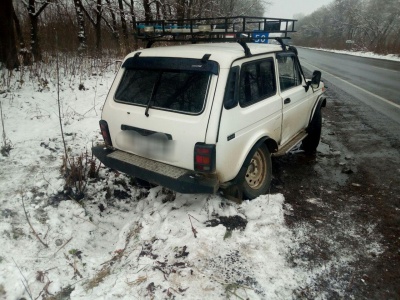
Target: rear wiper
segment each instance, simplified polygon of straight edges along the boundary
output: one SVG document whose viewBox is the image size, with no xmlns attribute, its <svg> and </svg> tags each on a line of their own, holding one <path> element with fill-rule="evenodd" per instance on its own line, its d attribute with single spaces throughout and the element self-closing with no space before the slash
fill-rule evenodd
<svg viewBox="0 0 400 300">
<path fill-rule="evenodd" d="M 148 113 L 151 103 L 153 97 L 151 97 L 146 107 L 145 114 L 146 117 L 149 117 L 149 113 Z"/>
<path fill-rule="evenodd" d="M 150 99 L 149 100 L 146 107 L 145 114 L 146 117 L 149 117 L 149 113 L 148 112 L 151 105 L 151 103 L 154 99 L 156 93 L 161 81 L 161 77 L 163 72 L 160 72 L 154 85 L 153 88 Z"/>
</svg>

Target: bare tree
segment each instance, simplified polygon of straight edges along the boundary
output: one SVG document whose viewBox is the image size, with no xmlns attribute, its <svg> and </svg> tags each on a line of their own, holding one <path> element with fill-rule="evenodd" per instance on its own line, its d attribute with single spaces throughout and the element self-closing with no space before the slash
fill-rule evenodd
<svg viewBox="0 0 400 300">
<path fill-rule="evenodd" d="M 370 33 L 370 39 L 368 47 L 373 50 L 377 52 L 384 53 L 388 43 L 393 33 L 397 31 L 400 25 L 400 7 L 398 0 L 369 0 L 365 12 L 365 16 L 369 23 Z M 398 38 L 398 36 L 394 38 Z"/>
<path fill-rule="evenodd" d="M 176 12 L 177 10 L 176 17 L 178 19 L 184 19 L 186 15 L 185 11 L 186 9 L 186 0 L 176 0 Z"/>
<path fill-rule="evenodd" d="M 303 18 L 299 23 L 298 27 L 299 31 L 295 36 L 295 42 L 301 45 L 327 47 L 331 48 L 342 49 L 350 46 L 354 48 L 384 53 L 392 52 L 393 53 L 400 53 L 399 45 L 400 21 L 400 9 L 399 0 L 334 0 L 331 4 L 316 11 L 312 14 Z M 351 44 L 346 44 L 347 40 L 352 40 Z"/>
<path fill-rule="evenodd" d="M 40 41 L 38 31 L 38 27 L 39 17 L 46 7 L 50 4 L 52 0 L 49 0 L 41 2 L 40 3 L 35 0 L 29 0 L 28 3 L 24 1 L 23 2 L 27 9 L 30 21 L 31 50 L 35 61 L 42 61 L 42 53 L 40 45 Z"/>
<path fill-rule="evenodd" d="M 145 19 L 145 21 L 151 21 L 152 19 L 152 15 L 150 5 L 150 0 L 143 0 L 143 4 Z"/>
<path fill-rule="evenodd" d="M 134 0 L 28 0 L 13 0 L 15 6 L 14 23 L 19 43 L 23 49 L 23 33 L 29 30 L 31 41 L 30 46 L 35 60 L 41 60 L 41 46 L 47 51 L 54 50 L 54 30 L 62 34 L 58 50 L 69 51 L 78 49 L 79 52 L 95 49 L 100 52 L 103 47 L 120 50 L 122 46 L 127 51 L 138 47 L 137 37 L 135 36 L 137 19 L 145 22 L 157 19 L 174 19 L 212 17 L 239 15 L 262 15 L 270 1 L 260 0 L 145 0 L 140 1 Z M 64 32 L 77 32 L 77 35 L 65 35 Z M 133 46 L 131 43 L 130 34 L 133 38 Z M 41 43 L 38 30 L 40 32 Z M 26 13 L 21 14 L 22 10 Z"/>
<path fill-rule="evenodd" d="M 136 35 L 137 30 L 136 25 L 136 16 L 134 4 L 134 0 L 130 0 L 130 2 L 127 1 L 129 0 L 124 0 L 124 2 L 129 8 L 129 13 L 131 17 L 131 24 L 133 33 L 134 45 L 134 49 L 137 49 L 138 47 L 138 41 Z"/>
<path fill-rule="evenodd" d="M 123 33 L 125 50 L 127 51 L 130 49 L 129 45 L 128 34 L 127 23 L 125 14 L 124 9 L 123 2 L 122 0 L 118 0 L 119 11 L 121 22 L 122 31 Z"/>
<path fill-rule="evenodd" d="M 105 15 L 103 13 L 103 18 L 108 28 L 110 28 L 112 34 L 116 43 L 117 48 L 119 51 L 120 47 L 120 37 L 118 27 L 117 20 L 115 12 L 115 8 L 111 2 L 110 0 L 106 0 L 107 4 L 108 11 L 111 17 L 112 21 L 111 23 L 109 22 L 108 21 Z"/>
<path fill-rule="evenodd" d="M 5 0 L 2 4 L 2 9 L 0 9 L 0 62 L 5 64 L 8 69 L 12 69 L 18 67 L 19 65 L 17 51 L 16 47 L 14 30 L 13 13 L 14 9 L 13 8 L 12 0 Z"/>
<path fill-rule="evenodd" d="M 13 19 L 15 26 L 16 31 L 18 40 L 19 43 L 21 48 L 25 48 L 25 41 L 23 36 L 19 19 L 15 11 L 14 6 L 13 9 Z"/>
<path fill-rule="evenodd" d="M 91 9 L 94 13 L 94 17 L 92 17 L 88 10 L 82 4 L 82 8 L 85 14 L 93 26 L 95 30 L 96 40 L 96 49 L 99 53 L 101 50 L 102 41 L 101 30 L 101 24 L 103 8 L 102 5 L 102 0 L 96 0 L 96 4 L 93 8 L 92 6 Z"/>
<path fill-rule="evenodd" d="M 19 19 L 15 11 L 15 9 L 13 6 L 13 18 L 17 36 L 19 44 L 19 52 L 22 57 L 22 61 L 23 65 L 27 66 L 32 64 L 32 57 L 31 53 L 26 47 L 25 40 L 22 31 Z"/>
<path fill-rule="evenodd" d="M 96 22 L 94 23 L 93 24 L 95 28 L 96 32 L 96 48 L 99 52 L 101 48 L 101 40 L 102 42 L 101 35 L 101 28 L 102 10 L 102 0 L 97 0 L 96 11 Z"/>
<path fill-rule="evenodd" d="M 84 52 L 87 48 L 87 38 L 85 26 L 84 11 L 83 5 L 81 0 L 73 0 L 77 19 L 78 29 L 78 35 L 79 45 L 78 52 L 80 53 Z"/>
</svg>

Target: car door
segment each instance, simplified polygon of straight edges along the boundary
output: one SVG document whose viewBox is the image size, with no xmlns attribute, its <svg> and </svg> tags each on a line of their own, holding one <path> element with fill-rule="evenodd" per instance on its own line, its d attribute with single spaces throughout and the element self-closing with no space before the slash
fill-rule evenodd
<svg viewBox="0 0 400 300">
<path fill-rule="evenodd" d="M 303 76 L 301 74 L 298 60 L 295 54 L 291 52 L 277 53 L 277 63 L 279 78 L 279 88 L 283 103 L 282 120 L 282 132 L 280 144 L 281 145 L 285 144 L 299 132 L 307 127 L 309 119 L 312 96 L 312 92 L 310 88 L 309 92 L 304 88 L 305 84 Z"/>
<path fill-rule="evenodd" d="M 246 157 L 248 153 L 259 139 L 263 137 L 268 136 L 274 139 L 280 136 L 282 102 L 277 90 L 277 85 L 275 71 L 275 61 L 272 54 L 267 57 L 256 59 L 248 59 L 236 62 L 232 65 L 226 89 L 223 109 L 221 117 L 218 139 L 217 156 L 218 166 L 222 182 L 230 180 L 234 178 Z M 234 98 L 234 105 L 227 105 L 232 99 L 230 98 Z"/>
</svg>

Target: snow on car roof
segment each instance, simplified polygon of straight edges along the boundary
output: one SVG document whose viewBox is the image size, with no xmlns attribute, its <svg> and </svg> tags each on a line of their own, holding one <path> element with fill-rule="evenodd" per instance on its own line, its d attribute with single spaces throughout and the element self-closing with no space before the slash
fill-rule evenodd
<svg viewBox="0 0 400 300">
<path fill-rule="evenodd" d="M 193 58 L 197 58 L 201 59 L 205 54 L 211 54 L 210 59 L 219 63 L 220 68 L 230 68 L 232 62 L 237 59 L 245 56 L 243 47 L 237 43 L 208 43 L 206 44 L 194 44 L 148 48 L 139 50 L 135 52 L 130 53 L 126 58 L 132 57 L 139 52 L 141 57 L 170 57 Z M 248 47 L 253 55 L 282 51 L 281 45 L 269 44 L 265 44 L 247 43 Z"/>
</svg>

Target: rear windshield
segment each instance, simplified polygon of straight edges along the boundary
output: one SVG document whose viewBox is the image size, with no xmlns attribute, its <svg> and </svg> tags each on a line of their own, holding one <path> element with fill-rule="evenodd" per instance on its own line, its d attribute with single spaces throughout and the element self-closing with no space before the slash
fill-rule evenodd
<svg viewBox="0 0 400 300">
<path fill-rule="evenodd" d="M 202 72 L 190 70 L 163 70 L 149 69 L 145 70 L 141 69 L 126 69 L 124 73 L 115 95 L 115 100 L 119 102 L 148 107 L 151 109 L 157 109 L 170 110 L 192 114 L 200 114 L 204 106 L 211 74 L 210 72 Z"/>
</svg>

